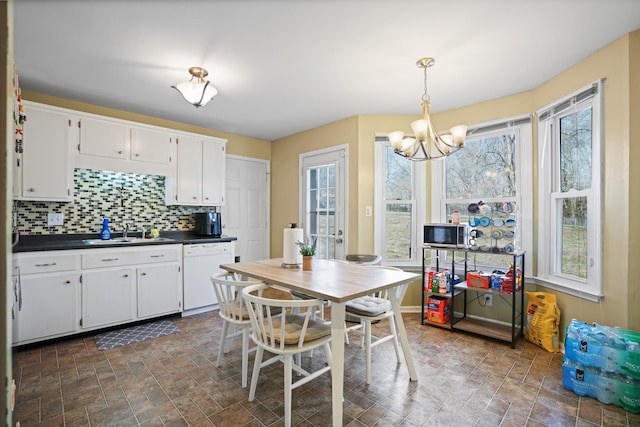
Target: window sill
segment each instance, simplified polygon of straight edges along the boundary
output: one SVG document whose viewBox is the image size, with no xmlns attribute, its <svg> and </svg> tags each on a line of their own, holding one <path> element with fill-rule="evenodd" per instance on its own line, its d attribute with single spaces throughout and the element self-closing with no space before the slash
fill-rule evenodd
<svg viewBox="0 0 640 427">
<path fill-rule="evenodd" d="M 598 303 L 604 298 L 604 296 L 577 290 L 572 288 L 567 287 L 554 282 L 537 277 L 526 278 L 526 282 L 532 282 L 537 285 L 567 294 L 573 296 L 593 302 Z"/>
</svg>

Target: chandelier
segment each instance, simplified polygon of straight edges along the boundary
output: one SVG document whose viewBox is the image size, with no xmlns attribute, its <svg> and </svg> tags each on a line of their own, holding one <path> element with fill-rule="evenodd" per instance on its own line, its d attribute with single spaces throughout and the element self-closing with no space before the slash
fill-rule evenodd
<svg viewBox="0 0 640 427">
<path fill-rule="evenodd" d="M 194 105 L 196 108 L 207 104 L 218 92 L 214 86 L 210 85 L 209 81 L 204 79 L 208 74 L 207 70 L 201 67 L 189 67 L 189 72 L 193 77 L 188 81 L 183 82 L 171 87 L 179 91 L 186 101 Z"/>
<path fill-rule="evenodd" d="M 463 125 L 455 126 L 450 129 L 448 133 L 438 134 L 433 127 L 430 115 L 430 98 L 427 92 L 427 69 L 435 64 L 435 59 L 431 58 L 422 58 L 417 61 L 416 65 L 424 70 L 424 92 L 421 105 L 423 113 L 423 118 L 412 122 L 413 137 L 404 135 L 403 131 L 395 131 L 388 134 L 388 138 L 395 153 L 414 161 L 423 161 L 432 159 L 443 158 L 463 147 L 466 135 L 467 126 Z"/>
</svg>

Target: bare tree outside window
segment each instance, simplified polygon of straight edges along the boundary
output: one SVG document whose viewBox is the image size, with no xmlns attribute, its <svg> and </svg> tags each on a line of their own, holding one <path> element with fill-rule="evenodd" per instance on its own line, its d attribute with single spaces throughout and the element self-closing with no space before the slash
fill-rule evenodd
<svg viewBox="0 0 640 427">
<path fill-rule="evenodd" d="M 396 155 L 391 147 L 386 146 L 386 172 L 384 190 L 386 226 L 384 252 L 384 259 L 405 259 L 411 257 L 411 239 L 413 231 L 412 226 L 413 220 L 412 216 L 414 207 L 412 188 L 412 170 L 411 161 L 401 156 Z"/>
</svg>

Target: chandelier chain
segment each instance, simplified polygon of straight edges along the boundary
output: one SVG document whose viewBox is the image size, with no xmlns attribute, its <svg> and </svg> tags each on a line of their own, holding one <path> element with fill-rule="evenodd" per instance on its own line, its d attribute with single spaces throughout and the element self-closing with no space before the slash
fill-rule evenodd
<svg viewBox="0 0 640 427">
<path fill-rule="evenodd" d="M 430 102 L 430 97 L 428 94 L 428 89 L 427 91 L 428 86 L 427 81 L 427 67 L 424 67 L 424 93 L 422 97 L 422 101 L 426 102 Z"/>
</svg>

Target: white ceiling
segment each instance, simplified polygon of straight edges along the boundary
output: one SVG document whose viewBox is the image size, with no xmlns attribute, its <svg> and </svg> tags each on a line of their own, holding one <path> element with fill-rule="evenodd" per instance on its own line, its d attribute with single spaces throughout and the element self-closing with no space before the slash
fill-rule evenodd
<svg viewBox="0 0 640 427">
<path fill-rule="evenodd" d="M 414 65 L 420 57 L 435 57 L 436 65 L 429 70 L 429 90 L 433 113 L 533 89 L 626 33 L 640 28 L 640 0 L 225 0 L 159 0 L 14 0 L 15 58 L 22 89 L 267 140 L 272 140 L 357 114 L 418 114 L 423 90 L 423 72 Z M 188 79 L 191 65 L 209 69 L 209 79 L 219 92 L 212 102 L 198 109 L 188 103 L 170 86 Z"/>
</svg>

